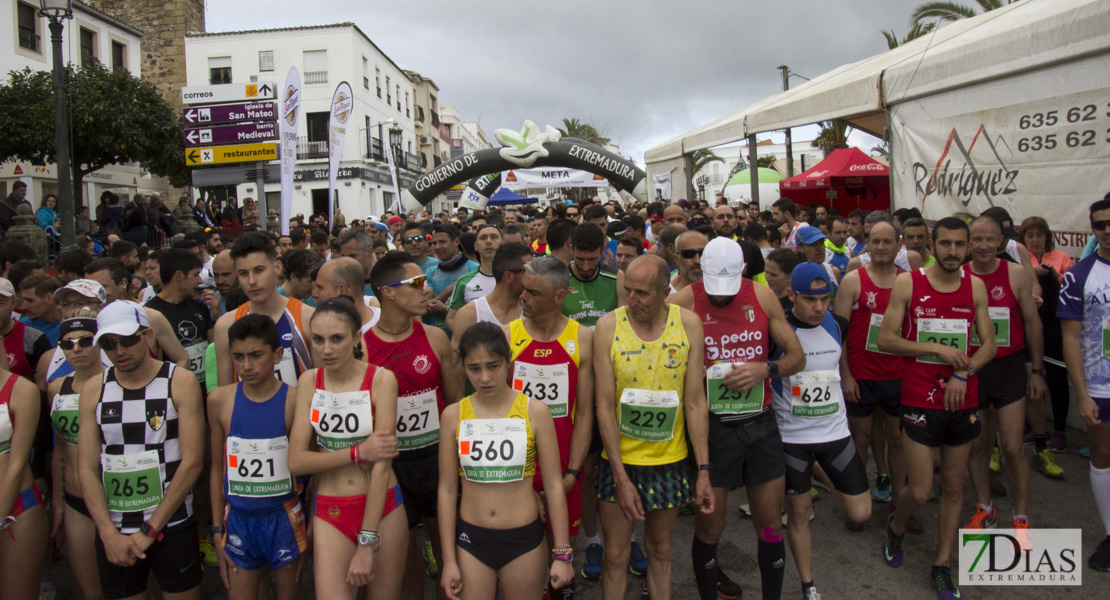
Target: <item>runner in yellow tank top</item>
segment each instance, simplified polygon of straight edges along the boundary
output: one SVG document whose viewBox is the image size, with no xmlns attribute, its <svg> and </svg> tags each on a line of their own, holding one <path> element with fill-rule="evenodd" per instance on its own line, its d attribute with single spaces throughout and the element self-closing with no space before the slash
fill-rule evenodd
<svg viewBox="0 0 1110 600">
<path fill-rule="evenodd" d="M 600 318 L 594 332 L 594 363 L 598 422 L 605 450 L 598 466 L 597 491 L 605 540 L 624 540 L 631 535 L 634 521 L 645 521 L 645 548 L 648 556 L 647 589 L 653 600 L 670 599 L 670 538 L 679 508 L 691 500 L 686 440 L 688 434 L 699 468 L 696 484 L 696 501 L 702 512 L 713 513 L 715 502 L 708 473 L 708 416 L 703 381 L 704 330 L 694 312 L 664 303 L 669 286 L 669 267 L 659 256 L 647 255 L 635 259 L 628 267 L 623 285 L 628 294 L 628 305 Z M 602 574 L 603 598 L 624 597 L 629 545 L 607 543 Z"/>
</svg>

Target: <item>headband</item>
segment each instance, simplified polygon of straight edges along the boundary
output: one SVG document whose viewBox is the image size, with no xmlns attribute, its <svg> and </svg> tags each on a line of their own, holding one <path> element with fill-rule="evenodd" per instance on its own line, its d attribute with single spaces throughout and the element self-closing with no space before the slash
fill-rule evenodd
<svg viewBox="0 0 1110 600">
<path fill-rule="evenodd" d="M 60 326 L 59 337 L 63 336 L 68 333 L 76 331 L 84 331 L 95 334 L 97 331 L 97 319 L 90 317 L 75 317 L 63 320 Z"/>
</svg>

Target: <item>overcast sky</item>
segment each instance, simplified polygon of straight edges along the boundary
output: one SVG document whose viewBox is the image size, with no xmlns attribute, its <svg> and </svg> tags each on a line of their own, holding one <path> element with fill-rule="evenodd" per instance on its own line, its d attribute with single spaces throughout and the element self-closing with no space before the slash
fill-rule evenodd
<svg viewBox="0 0 1110 600">
<path fill-rule="evenodd" d="M 907 31 L 909 14 L 920 0 L 781 0 L 773 3 L 748 0 L 602 0 L 542 2 L 523 0 L 407 0 L 358 2 L 335 0 L 220 0 L 207 3 L 206 27 L 208 32 L 354 22 L 400 66 L 432 78 L 440 88 L 439 103 L 457 107 L 464 121 L 479 120 L 490 141 L 495 128 L 520 128 L 524 119 L 559 126 L 563 117 L 575 117 L 592 124 L 620 145 L 621 153 L 641 163 L 647 149 L 781 90 L 780 64 L 811 78 L 837 67 L 887 50 L 880 29 L 893 29 L 901 36 Z M 851 139 L 868 150 L 874 139 L 861 134 Z M 812 137 L 813 127 L 795 134 L 795 139 Z M 792 77 L 791 87 L 805 82 Z"/>
</svg>

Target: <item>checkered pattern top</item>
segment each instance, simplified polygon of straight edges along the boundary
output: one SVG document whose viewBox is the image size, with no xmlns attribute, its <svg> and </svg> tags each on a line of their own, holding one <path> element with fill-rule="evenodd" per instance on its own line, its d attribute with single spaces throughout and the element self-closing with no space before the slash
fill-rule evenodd
<svg viewBox="0 0 1110 600">
<path fill-rule="evenodd" d="M 116 379 L 115 366 L 104 371 L 102 390 L 96 414 L 102 437 L 102 453 L 109 455 L 123 455 L 154 450 L 158 452 L 164 493 L 172 480 L 181 462 L 178 428 L 178 414 L 170 397 L 171 379 L 176 366 L 165 361 L 157 374 L 146 387 L 138 389 L 125 389 Z M 144 521 L 149 519 L 155 509 L 143 511 L 109 512 L 114 524 L 124 535 L 136 532 Z M 167 527 L 184 522 L 192 513 L 192 492 L 170 518 Z"/>
</svg>

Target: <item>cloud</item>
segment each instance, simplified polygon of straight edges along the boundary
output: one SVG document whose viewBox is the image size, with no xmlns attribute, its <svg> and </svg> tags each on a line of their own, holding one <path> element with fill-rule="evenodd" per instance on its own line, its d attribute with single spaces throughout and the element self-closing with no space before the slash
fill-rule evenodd
<svg viewBox="0 0 1110 600">
<path fill-rule="evenodd" d="M 464 121 L 479 120 L 489 136 L 494 128 L 518 128 L 524 119 L 559 126 L 563 117 L 576 117 L 593 125 L 620 145 L 621 153 L 641 161 L 645 150 L 781 90 L 780 64 L 788 64 L 792 71 L 810 77 L 887 50 L 879 30 L 893 28 L 902 34 L 916 1 L 873 2 L 790 0 L 775 3 L 641 0 L 566 0 L 557 4 L 500 0 L 444 0 L 354 3 L 336 0 L 312 0 L 310 12 L 303 1 L 286 0 L 207 2 L 207 28 L 209 32 L 354 22 L 400 66 L 432 78 L 440 88 L 440 104 L 458 107 Z"/>
</svg>

